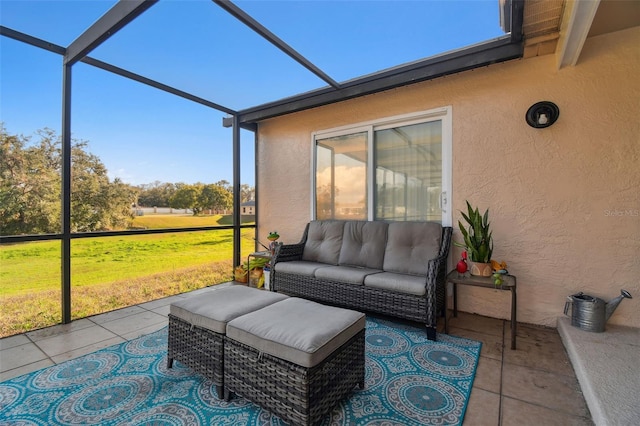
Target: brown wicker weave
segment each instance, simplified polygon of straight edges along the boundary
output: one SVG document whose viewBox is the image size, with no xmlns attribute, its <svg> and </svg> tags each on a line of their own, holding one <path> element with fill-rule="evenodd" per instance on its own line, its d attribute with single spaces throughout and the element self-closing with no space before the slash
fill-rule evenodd
<svg viewBox="0 0 640 426">
<path fill-rule="evenodd" d="M 318 365 L 311 368 L 306 368 L 267 354 L 260 354 L 253 348 L 226 337 L 224 347 L 225 369 L 225 399 L 229 399 L 229 392 L 233 392 L 272 412 L 286 421 L 298 425 L 312 425 L 320 423 L 325 416 L 331 412 L 334 406 L 351 392 L 356 385 L 364 389 L 365 367 L 365 331 L 362 330 Z"/>
<path fill-rule="evenodd" d="M 209 379 L 215 384 L 219 399 L 223 397 L 224 374 L 223 370 L 224 352 L 224 335 L 201 327 L 193 326 L 187 322 L 169 313 L 168 342 L 168 352 L 167 367 L 171 368 L 174 360 L 179 361 Z"/>
<path fill-rule="evenodd" d="M 424 323 L 427 328 L 427 335 L 430 340 L 436 340 L 437 313 L 444 314 L 445 304 L 445 280 L 447 269 L 446 264 L 451 241 L 452 227 L 443 227 L 443 231 L 439 256 L 435 259 L 425 260 L 428 264 L 425 280 L 426 293 L 421 296 L 381 289 L 288 273 L 278 272 L 276 266 L 278 262 L 301 260 L 309 226 L 308 224 L 300 244 L 279 245 L 272 260 L 271 283 L 271 290 L 294 296 L 300 297 L 326 304 L 352 309 L 377 313 Z"/>
</svg>

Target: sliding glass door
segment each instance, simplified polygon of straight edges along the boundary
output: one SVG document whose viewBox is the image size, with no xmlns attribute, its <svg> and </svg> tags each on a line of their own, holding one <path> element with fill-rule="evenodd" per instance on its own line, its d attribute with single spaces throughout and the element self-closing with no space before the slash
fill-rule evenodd
<svg viewBox="0 0 640 426">
<path fill-rule="evenodd" d="M 346 219 L 399 221 L 422 220 L 436 221 L 447 225 L 451 225 L 451 213 L 448 208 L 451 189 L 451 109 L 447 107 L 435 110 L 383 119 L 313 134 L 315 158 L 313 211 L 316 219 Z"/>
</svg>

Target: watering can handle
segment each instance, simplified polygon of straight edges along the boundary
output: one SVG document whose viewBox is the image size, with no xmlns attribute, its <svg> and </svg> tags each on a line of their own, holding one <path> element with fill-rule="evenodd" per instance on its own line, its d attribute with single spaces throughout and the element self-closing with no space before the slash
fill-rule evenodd
<svg viewBox="0 0 640 426">
<path fill-rule="evenodd" d="M 564 314 L 568 316 L 568 313 L 570 305 L 572 305 L 573 301 L 572 296 L 567 296 L 567 299 L 565 303 L 564 310 Z"/>
</svg>

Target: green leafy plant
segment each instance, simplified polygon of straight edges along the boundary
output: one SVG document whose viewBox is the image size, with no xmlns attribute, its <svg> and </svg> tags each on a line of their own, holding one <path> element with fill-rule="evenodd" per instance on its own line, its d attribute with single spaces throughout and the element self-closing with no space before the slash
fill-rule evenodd
<svg viewBox="0 0 640 426">
<path fill-rule="evenodd" d="M 245 261 L 242 266 L 244 270 L 248 272 L 254 269 L 258 268 L 262 268 L 268 263 L 270 259 L 264 258 L 257 258 L 251 258 L 249 262 Z"/>
<path fill-rule="evenodd" d="M 462 216 L 466 222 L 468 229 L 464 226 L 462 222 L 458 221 L 459 227 L 464 239 L 464 244 L 460 243 L 456 243 L 457 246 L 466 248 L 472 262 L 486 263 L 490 262 L 493 249 L 492 233 L 490 229 L 490 224 L 488 220 L 488 208 L 482 216 L 477 207 L 473 209 L 468 201 L 466 201 L 467 207 L 467 214 L 461 211 Z"/>
</svg>

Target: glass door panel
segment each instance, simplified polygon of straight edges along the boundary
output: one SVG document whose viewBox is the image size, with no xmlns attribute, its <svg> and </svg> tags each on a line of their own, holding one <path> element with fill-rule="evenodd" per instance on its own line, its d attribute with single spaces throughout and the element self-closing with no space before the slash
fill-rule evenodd
<svg viewBox="0 0 640 426">
<path fill-rule="evenodd" d="M 442 151 L 442 120 L 436 120 L 417 124 L 375 130 L 374 134 L 376 178 L 376 204 L 375 219 L 396 221 L 425 220 L 443 222 L 442 209 L 440 203 L 440 197 L 443 190 Z"/>
<path fill-rule="evenodd" d="M 367 175 L 368 143 L 367 132 L 349 134 L 316 140 L 316 219 L 320 220 L 329 219 L 350 219 L 367 220 L 368 215 L 367 204 Z"/>
</svg>

